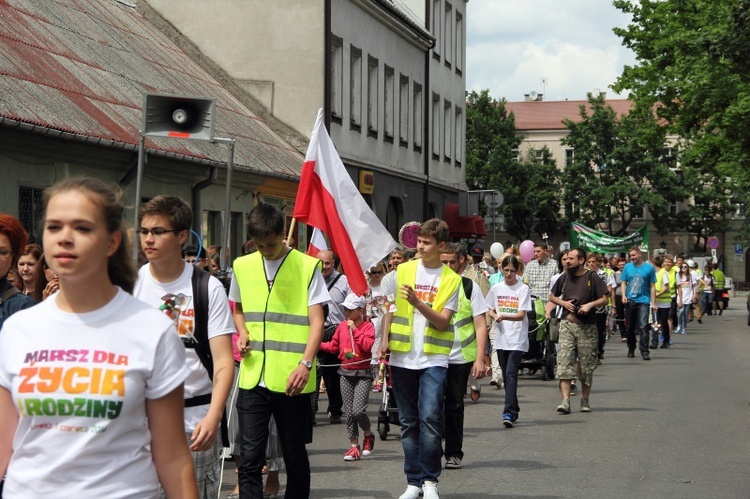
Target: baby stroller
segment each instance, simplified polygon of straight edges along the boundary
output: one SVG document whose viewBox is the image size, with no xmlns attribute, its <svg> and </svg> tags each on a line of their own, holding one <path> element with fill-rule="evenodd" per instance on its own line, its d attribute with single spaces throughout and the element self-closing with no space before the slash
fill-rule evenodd
<svg viewBox="0 0 750 499">
<path fill-rule="evenodd" d="M 523 354 L 520 369 L 526 369 L 529 375 L 533 375 L 540 371 L 542 376 L 543 381 L 554 378 L 554 372 L 556 361 L 556 352 L 555 343 L 551 341 L 547 327 L 547 321 L 545 317 L 544 302 L 532 294 L 532 311 L 528 313 L 529 335 L 529 351 Z"/>
<path fill-rule="evenodd" d="M 382 391 L 382 399 L 378 415 L 378 432 L 379 436 L 382 441 L 386 441 L 390 428 L 390 424 L 399 425 L 398 409 L 392 387 L 390 385 L 390 374 L 386 359 L 380 359 L 379 366 L 378 382 L 385 388 Z"/>
</svg>

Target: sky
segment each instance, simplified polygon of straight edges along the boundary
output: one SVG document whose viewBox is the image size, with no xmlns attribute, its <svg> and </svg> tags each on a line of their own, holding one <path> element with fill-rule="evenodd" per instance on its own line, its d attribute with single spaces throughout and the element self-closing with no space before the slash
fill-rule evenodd
<svg viewBox="0 0 750 499">
<path fill-rule="evenodd" d="M 596 90 L 607 92 L 607 98 L 626 98 L 627 95 L 617 96 L 609 87 L 621 73 L 624 65 L 634 65 L 635 57 L 632 51 L 622 46 L 621 41 L 611 30 L 616 26 L 625 27 L 630 18 L 615 8 L 610 0 L 469 0 L 467 4 L 467 91 L 489 89 L 492 98 L 519 102 L 532 90 L 544 94 L 544 100 L 586 100 L 586 93 Z M 546 78 L 546 89 L 541 79 Z"/>
</svg>

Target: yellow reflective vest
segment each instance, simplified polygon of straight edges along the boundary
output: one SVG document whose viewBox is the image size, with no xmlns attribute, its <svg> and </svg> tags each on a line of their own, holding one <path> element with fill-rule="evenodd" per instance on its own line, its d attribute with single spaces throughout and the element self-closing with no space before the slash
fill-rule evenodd
<svg viewBox="0 0 750 499">
<path fill-rule="evenodd" d="M 459 303 L 458 310 L 454 314 L 449 329 L 453 330 L 455 335 L 457 333 L 460 344 L 462 355 L 467 362 L 474 362 L 477 358 L 477 351 L 476 332 L 474 326 L 470 295 L 467 299 L 463 286 L 459 291 Z M 466 277 L 461 278 L 472 282 L 472 287 L 477 284 Z"/>
<path fill-rule="evenodd" d="M 656 275 L 655 292 L 656 290 L 656 302 L 669 303 L 672 301 L 671 292 L 672 285 L 673 280 L 672 276 L 672 272 L 668 272 L 666 269 L 662 268 Z M 667 273 L 670 291 L 663 294 L 659 295 L 658 294 L 663 288 L 663 276 Z"/>
<path fill-rule="evenodd" d="M 403 298 L 399 292 L 403 285 L 408 284 L 413 287 L 416 281 L 416 276 L 419 259 L 400 264 L 397 269 L 396 298 L 396 304 L 397 310 L 393 316 L 389 338 L 389 347 L 392 352 L 409 352 L 411 348 L 412 326 L 414 308 Z M 438 354 L 449 355 L 453 344 L 455 334 L 452 328 L 445 331 L 438 330 L 434 325 L 428 323 L 424 333 L 424 352 L 428 354 Z M 447 266 L 443 265 L 438 290 L 431 308 L 440 314 L 448 300 L 461 284 L 461 278 Z"/>
<path fill-rule="evenodd" d="M 269 291 L 262 255 L 258 252 L 238 258 L 233 267 L 235 278 L 239 286 L 244 317 L 249 339 L 250 353 L 243 358 L 239 376 L 239 387 L 243 389 L 255 388 L 262 378 L 269 391 L 284 393 L 290 375 L 302 359 L 307 345 L 310 329 L 308 310 L 308 289 L 316 271 L 322 263 L 318 260 L 293 249 L 283 259 Z M 308 381 L 301 393 L 310 393 L 314 391 L 316 382 L 316 368 L 314 363 Z"/>
</svg>

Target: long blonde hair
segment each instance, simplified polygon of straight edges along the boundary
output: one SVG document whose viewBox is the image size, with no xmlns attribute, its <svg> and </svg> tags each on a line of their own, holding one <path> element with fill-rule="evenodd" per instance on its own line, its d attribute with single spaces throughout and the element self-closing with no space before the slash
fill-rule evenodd
<svg viewBox="0 0 750 499">
<path fill-rule="evenodd" d="M 137 275 L 131 258 L 123 221 L 124 206 L 123 199 L 123 191 L 117 186 L 98 179 L 87 177 L 75 177 L 60 181 L 44 190 L 43 202 L 45 217 L 49 202 L 55 195 L 71 191 L 79 191 L 90 199 L 94 204 L 100 208 L 108 233 L 113 234 L 117 232 L 121 233 L 122 239 L 116 251 L 108 258 L 108 275 L 111 282 L 132 295 Z"/>
</svg>

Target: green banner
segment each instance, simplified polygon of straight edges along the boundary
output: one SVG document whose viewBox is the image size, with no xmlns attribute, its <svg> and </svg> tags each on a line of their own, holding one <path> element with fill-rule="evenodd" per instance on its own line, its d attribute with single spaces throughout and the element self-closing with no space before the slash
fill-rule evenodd
<svg viewBox="0 0 750 499">
<path fill-rule="evenodd" d="M 625 237 L 615 237 L 583 225 L 574 221 L 571 225 L 571 248 L 580 247 L 588 251 L 594 251 L 602 253 L 623 253 L 635 246 L 648 249 L 649 239 L 648 224 L 644 225 L 635 232 Z"/>
</svg>

